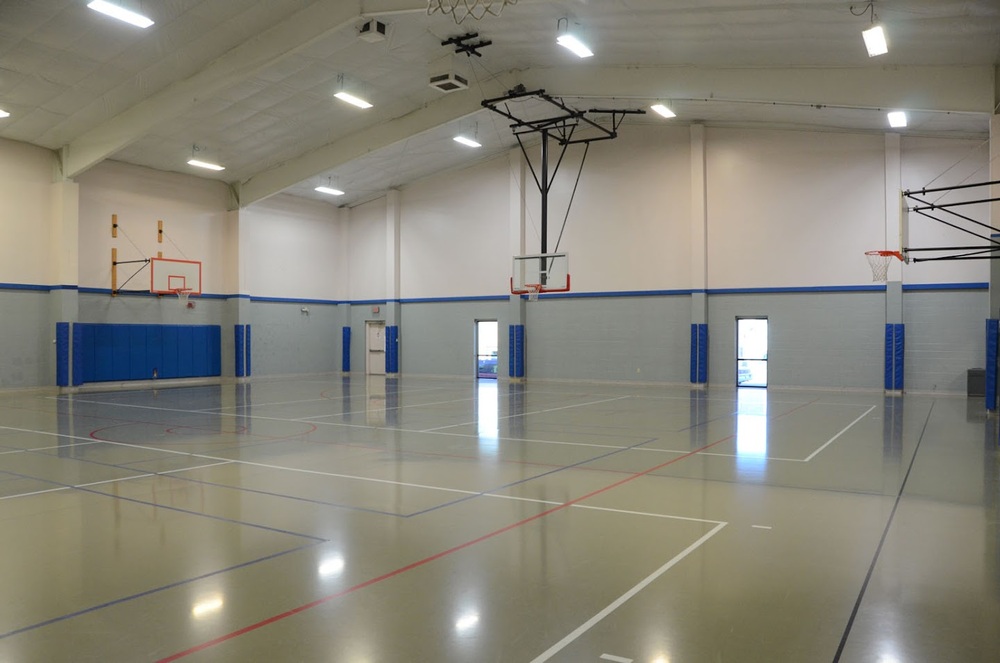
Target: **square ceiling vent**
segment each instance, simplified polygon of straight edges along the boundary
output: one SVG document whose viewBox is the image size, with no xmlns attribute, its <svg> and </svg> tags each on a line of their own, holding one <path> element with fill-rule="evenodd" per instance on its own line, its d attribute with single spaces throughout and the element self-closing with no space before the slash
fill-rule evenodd
<svg viewBox="0 0 1000 663">
<path fill-rule="evenodd" d="M 431 76 L 429 80 L 429 85 L 438 90 L 446 93 L 458 90 L 463 90 L 468 88 L 468 81 L 460 75 L 452 72 Z"/>
</svg>

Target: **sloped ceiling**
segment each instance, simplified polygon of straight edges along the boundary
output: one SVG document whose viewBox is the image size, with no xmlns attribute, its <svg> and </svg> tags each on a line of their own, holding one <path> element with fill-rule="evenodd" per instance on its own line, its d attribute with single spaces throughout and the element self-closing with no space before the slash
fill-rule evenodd
<svg viewBox="0 0 1000 663">
<path fill-rule="evenodd" d="M 996 102 L 995 72 L 1000 59 L 1000 4 L 994 0 L 877 0 L 873 8 L 889 35 L 890 53 L 869 59 L 860 36 L 871 15 L 854 16 L 850 2 L 722 0 L 521 0 L 498 15 L 457 24 L 450 16 L 429 12 L 424 0 L 118 0 L 119 4 L 151 17 L 156 23 L 144 31 L 95 13 L 81 0 L 3 0 L 0 4 L 0 108 L 12 114 L 0 122 L 0 137 L 59 150 L 64 176 L 73 177 L 105 159 L 222 180 L 233 186 L 235 200 L 244 206 L 279 192 L 353 206 L 429 174 L 492 156 L 516 145 L 506 119 L 481 108 L 482 99 L 500 96 L 517 84 L 543 89 L 577 108 L 645 108 L 655 100 L 668 100 L 679 116 L 669 121 L 651 115 L 626 117 L 624 131 L 633 123 L 661 122 L 886 132 L 885 110 L 900 108 L 910 112 L 909 133 L 985 137 Z M 568 26 L 581 33 L 597 54 L 582 61 L 553 43 L 558 30 Z M 456 54 L 441 41 L 471 32 L 493 42 L 478 57 Z M 428 86 L 429 73 L 456 70 L 470 81 L 470 89 L 444 94 Z M 374 16 L 388 25 L 387 40 L 371 43 L 358 38 L 358 27 Z M 341 87 L 365 96 L 375 107 L 361 111 L 332 98 Z M 195 170 L 185 162 L 193 156 L 227 166 L 219 173 Z M 475 134 L 484 147 L 473 151 L 450 140 L 457 133 Z M 312 189 L 329 184 L 348 193 L 331 200 Z"/>
</svg>

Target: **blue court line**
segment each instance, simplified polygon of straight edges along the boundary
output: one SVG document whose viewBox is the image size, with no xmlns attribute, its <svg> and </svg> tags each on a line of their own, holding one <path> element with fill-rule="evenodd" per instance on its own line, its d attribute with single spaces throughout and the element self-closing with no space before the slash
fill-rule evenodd
<svg viewBox="0 0 1000 663">
<path fill-rule="evenodd" d="M 326 542 L 323 538 L 259 524 L 252 523 L 194 511 L 172 506 L 157 504 L 140 499 L 111 494 L 85 487 L 81 487 L 52 480 L 35 477 L 5 470 L 9 474 L 23 478 L 55 485 L 66 488 L 96 495 L 138 504 L 206 518 L 232 524 L 250 527 L 311 540 L 318 542 Z M 155 475 L 156 473 L 149 472 L 142 474 Z M 124 477 L 121 479 L 128 479 L 131 477 Z"/>
<path fill-rule="evenodd" d="M 294 548 L 276 553 L 190 578 L 178 581 L 92 606 L 43 621 L 0 634 L 0 639 L 6 638 L 60 622 L 106 608 L 205 579 L 262 562 L 271 560 L 295 552 L 307 549 L 326 542 L 327 541 L 317 541 Z"/>
<path fill-rule="evenodd" d="M 203 485 L 304 502 L 331 507 L 395 517 L 404 517 L 400 514 L 362 507 L 351 506 L 308 498 L 245 487 L 240 487 L 177 475 L 181 472 L 202 469 L 198 467 L 178 469 L 167 472 L 146 471 L 128 466 L 129 464 L 122 465 L 78 457 L 72 457 L 70 460 L 106 467 L 136 472 L 142 475 L 165 477 Z M 51 457 L 58 457 L 53 454 L 43 451 L 36 452 Z M 133 462 L 152 462 L 159 459 L 147 459 Z M 35 453 L 35 450 L 27 450 L 28 453 Z M 235 463 L 239 463 L 238 459 L 233 461 Z M 176 457 L 171 455 L 166 457 Z"/>
<path fill-rule="evenodd" d="M 570 469 L 634 449 L 658 440 L 660 438 L 651 438 L 642 442 L 618 449 L 575 463 L 547 471 L 537 475 L 486 490 L 478 493 L 472 494 L 419 511 L 404 515 L 404 519 L 426 514 L 439 509 L 451 506 L 509 488 L 569 469 Z"/>
</svg>

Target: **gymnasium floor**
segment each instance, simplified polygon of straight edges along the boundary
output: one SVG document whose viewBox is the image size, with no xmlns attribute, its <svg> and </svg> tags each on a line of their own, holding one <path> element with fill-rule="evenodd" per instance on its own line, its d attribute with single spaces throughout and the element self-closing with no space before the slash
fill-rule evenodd
<svg viewBox="0 0 1000 663">
<path fill-rule="evenodd" d="M 864 393 L 543 383 L 516 384 L 408 377 L 394 379 L 335 376 L 328 379 L 258 381 L 252 384 L 56 396 L 38 392 L 0 394 L 0 587 L 0 663 L 82 661 L 588 662 L 863 661 L 890 663 L 1000 661 L 1000 467 L 995 422 L 984 418 L 981 399 Z"/>
</svg>

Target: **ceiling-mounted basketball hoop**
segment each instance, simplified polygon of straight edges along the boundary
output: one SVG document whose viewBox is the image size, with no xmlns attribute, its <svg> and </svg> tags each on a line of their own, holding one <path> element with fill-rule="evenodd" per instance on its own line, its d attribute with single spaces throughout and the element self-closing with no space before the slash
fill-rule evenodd
<svg viewBox="0 0 1000 663">
<path fill-rule="evenodd" d="M 873 282 L 887 282 L 887 276 L 888 268 L 894 257 L 905 264 L 906 260 L 902 253 L 896 251 L 882 250 L 872 250 L 865 253 L 873 273 Z"/>
<path fill-rule="evenodd" d="M 518 0 L 428 0 L 428 16 L 438 12 L 445 14 L 450 14 L 457 24 L 461 24 L 466 18 L 471 17 L 477 20 L 482 20 L 487 14 L 499 17 L 506 6 L 516 4 Z"/>
</svg>

